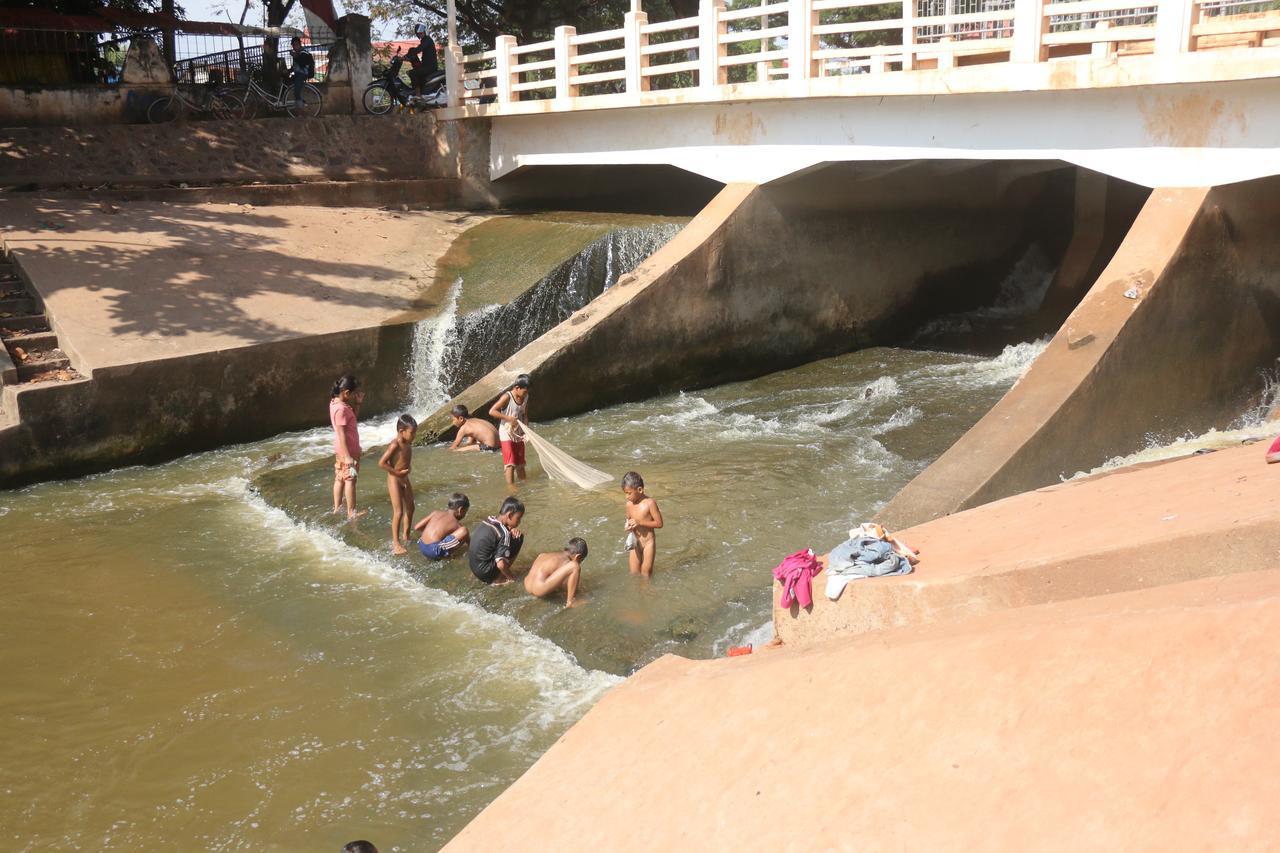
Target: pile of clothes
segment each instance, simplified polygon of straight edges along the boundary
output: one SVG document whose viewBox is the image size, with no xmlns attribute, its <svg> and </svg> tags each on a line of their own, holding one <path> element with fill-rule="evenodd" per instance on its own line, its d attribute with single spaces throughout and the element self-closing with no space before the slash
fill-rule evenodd
<svg viewBox="0 0 1280 853">
<path fill-rule="evenodd" d="M 849 539 L 831 551 L 825 567 L 827 574 L 826 596 L 837 601 L 849 582 L 861 578 L 909 574 L 919 554 L 896 539 L 877 524 L 865 523 L 849 530 Z M 784 584 L 779 606 L 786 608 L 794 604 L 807 609 L 812 603 L 812 579 L 824 570 L 823 562 L 808 548 L 787 556 L 773 571 L 774 578 Z"/>
<path fill-rule="evenodd" d="M 827 568 L 826 596 L 832 600 L 837 600 L 849 582 L 861 578 L 907 574 L 912 571 L 912 563 L 881 528 L 877 528 L 882 535 L 873 535 L 876 531 L 867 529 L 869 524 L 851 530 L 849 539 L 831 551 Z"/>
</svg>

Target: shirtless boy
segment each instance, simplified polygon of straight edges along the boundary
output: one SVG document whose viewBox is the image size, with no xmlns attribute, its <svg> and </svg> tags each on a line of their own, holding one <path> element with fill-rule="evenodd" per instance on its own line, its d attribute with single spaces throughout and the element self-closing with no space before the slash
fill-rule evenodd
<svg viewBox="0 0 1280 853">
<path fill-rule="evenodd" d="M 415 525 L 414 530 L 420 533 L 419 550 L 426 558 L 437 561 L 447 559 L 466 549 L 469 541 L 469 530 L 460 523 L 468 512 L 470 504 L 468 496 L 461 493 L 453 493 L 450 498 L 446 509 L 432 512 Z"/>
<path fill-rule="evenodd" d="M 489 421 L 479 418 L 472 418 L 466 406 L 456 404 L 451 411 L 451 419 L 458 432 L 449 450 L 460 452 L 479 451 L 500 452 L 500 443 L 498 429 Z"/>
<path fill-rule="evenodd" d="M 534 561 L 525 579 L 525 587 L 527 592 L 536 597 L 543 598 L 563 586 L 566 591 L 566 608 L 573 607 L 581 573 L 581 565 L 588 555 L 587 543 L 581 538 L 576 537 L 569 540 L 562 552 L 542 553 Z"/>
<path fill-rule="evenodd" d="M 379 467 L 387 472 L 387 484 L 392 506 L 392 553 L 398 555 L 407 554 L 406 550 L 401 543 L 401 539 L 408 541 L 415 507 L 412 486 L 409 479 L 411 467 L 413 441 L 417 430 L 417 423 L 411 415 L 405 414 L 398 419 L 396 438 L 389 444 L 379 461 Z"/>
<path fill-rule="evenodd" d="M 656 548 L 655 530 L 663 527 L 663 517 L 655 500 L 646 495 L 642 477 L 637 472 L 629 472 L 622 478 L 622 488 L 626 501 L 626 517 L 625 529 L 629 534 L 627 544 L 629 552 L 629 569 L 631 574 L 640 574 L 648 578 L 653 570 Z"/>
</svg>

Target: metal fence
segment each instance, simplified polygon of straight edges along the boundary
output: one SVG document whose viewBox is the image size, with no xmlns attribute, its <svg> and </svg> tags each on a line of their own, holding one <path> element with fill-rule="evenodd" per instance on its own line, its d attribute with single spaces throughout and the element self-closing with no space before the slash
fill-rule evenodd
<svg viewBox="0 0 1280 853">
<path fill-rule="evenodd" d="M 109 32 L 18 27 L 0 27 L 0 85 L 50 86 L 117 85 L 121 82 L 131 41 L 140 37 L 150 38 L 162 46 L 166 35 L 158 30 L 142 30 Z M 270 58 L 289 65 L 290 39 L 248 35 L 241 37 L 177 32 L 173 34 L 173 52 L 177 60 L 172 69 L 177 83 L 206 83 L 220 74 L 224 81 L 244 80 L 247 74 L 258 75 Z M 303 43 L 316 61 L 316 81 L 323 81 L 328 73 L 331 43 L 307 44 Z"/>
<path fill-rule="evenodd" d="M 288 39 L 264 39 L 260 37 L 243 37 L 243 47 L 233 38 L 228 39 L 235 47 L 180 59 L 173 68 L 176 82 L 191 84 L 221 80 L 228 83 L 246 80 L 250 77 L 260 77 L 266 64 L 272 61 L 289 66 L 290 44 Z M 331 44 L 303 44 L 315 60 L 316 74 L 313 82 L 321 82 L 327 77 Z"/>
</svg>

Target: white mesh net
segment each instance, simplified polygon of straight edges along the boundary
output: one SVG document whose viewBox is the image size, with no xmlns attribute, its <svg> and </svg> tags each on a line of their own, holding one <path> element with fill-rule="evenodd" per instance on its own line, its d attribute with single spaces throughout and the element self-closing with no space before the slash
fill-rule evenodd
<svg viewBox="0 0 1280 853">
<path fill-rule="evenodd" d="M 583 463 L 568 455 L 540 436 L 526 424 L 522 424 L 521 429 L 528 443 L 537 453 L 543 470 L 554 479 L 573 484 L 580 488 L 589 490 L 597 488 L 613 481 L 613 476 Z"/>
</svg>

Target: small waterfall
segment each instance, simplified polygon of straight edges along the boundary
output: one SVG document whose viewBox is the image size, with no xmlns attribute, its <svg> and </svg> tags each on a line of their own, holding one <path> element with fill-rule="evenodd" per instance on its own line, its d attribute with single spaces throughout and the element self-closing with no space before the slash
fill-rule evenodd
<svg viewBox="0 0 1280 853">
<path fill-rule="evenodd" d="M 631 226 L 614 229 L 550 272 L 535 285 L 508 304 L 488 306 L 458 319 L 457 299 L 462 283 L 456 283 L 450 297 L 450 307 L 434 318 L 422 321 L 415 333 L 411 384 L 415 411 L 422 404 L 424 412 L 444 402 L 597 297 L 677 234 L 682 226 L 674 222 L 645 226 Z"/>
<path fill-rule="evenodd" d="M 409 395 L 407 406 L 418 417 L 424 416 L 447 402 L 450 396 L 442 381 L 446 371 L 444 366 L 450 335 L 457 321 L 457 308 L 463 280 L 459 279 L 452 284 L 439 313 L 419 322 L 414 329 L 409 367 Z"/>
</svg>

